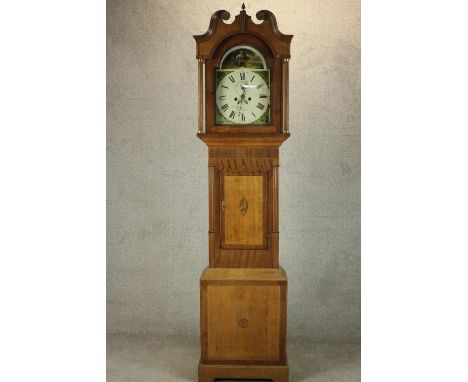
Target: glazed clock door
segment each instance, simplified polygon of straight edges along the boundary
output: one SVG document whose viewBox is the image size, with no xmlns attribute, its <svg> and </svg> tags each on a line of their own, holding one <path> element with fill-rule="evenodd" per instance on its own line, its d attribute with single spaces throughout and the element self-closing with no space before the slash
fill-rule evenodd
<svg viewBox="0 0 468 382">
<path fill-rule="evenodd" d="M 263 249 L 267 247 L 267 185 L 265 173 L 233 173 L 225 172 L 221 177 L 221 249 Z"/>
</svg>

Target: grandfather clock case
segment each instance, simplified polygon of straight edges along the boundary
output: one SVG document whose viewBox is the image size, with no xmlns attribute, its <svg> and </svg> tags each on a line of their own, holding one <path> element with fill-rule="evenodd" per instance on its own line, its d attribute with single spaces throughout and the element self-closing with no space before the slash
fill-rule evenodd
<svg viewBox="0 0 468 382">
<path fill-rule="evenodd" d="M 198 66 L 199 115 L 197 136 L 208 146 L 209 202 L 209 265 L 200 278 L 201 298 L 201 357 L 198 370 L 198 382 L 213 382 L 216 378 L 233 379 L 271 379 L 275 382 L 288 382 L 288 370 L 286 350 L 287 306 L 287 275 L 279 265 L 279 216 L 278 205 L 279 189 L 279 147 L 289 137 L 288 120 L 288 66 L 292 36 L 279 32 L 275 17 L 270 11 L 262 10 L 256 13 L 257 22 L 253 22 L 243 6 L 233 22 L 226 22 L 231 16 L 226 10 L 219 10 L 212 15 L 208 30 L 204 35 L 195 35 Z"/>
</svg>

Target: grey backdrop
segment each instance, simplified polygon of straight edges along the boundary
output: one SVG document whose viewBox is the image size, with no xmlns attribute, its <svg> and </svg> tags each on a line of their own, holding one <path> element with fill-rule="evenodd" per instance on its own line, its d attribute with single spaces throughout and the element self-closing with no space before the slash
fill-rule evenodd
<svg viewBox="0 0 468 382">
<path fill-rule="evenodd" d="M 199 276 L 208 262 L 207 243 L 208 216 L 207 147 L 195 136 L 197 128 L 197 74 L 193 34 L 203 34 L 207 29 L 211 15 L 216 9 L 227 9 L 233 17 L 240 10 L 241 0 L 158 1 L 108 0 L 107 32 L 108 36 L 108 122 L 107 223 L 108 227 L 107 286 L 108 332 L 181 336 L 199 339 Z M 280 198 L 280 262 L 289 275 L 288 337 L 321 341 L 357 341 L 360 335 L 360 5 L 358 0 L 298 1 L 246 1 L 247 13 L 253 16 L 259 9 L 270 9 L 276 16 L 282 33 L 294 34 L 290 67 L 290 122 L 291 138 L 281 147 Z"/>
</svg>

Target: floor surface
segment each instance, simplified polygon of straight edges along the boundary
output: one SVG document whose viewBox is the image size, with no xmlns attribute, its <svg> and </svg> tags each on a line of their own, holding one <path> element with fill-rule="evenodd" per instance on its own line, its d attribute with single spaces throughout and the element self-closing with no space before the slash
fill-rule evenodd
<svg viewBox="0 0 468 382">
<path fill-rule="evenodd" d="M 178 339 L 116 335 L 108 335 L 107 342 L 107 382 L 197 382 L 197 367 L 200 354 L 199 345 Z M 290 382 L 304 382 L 308 381 L 321 382 L 355 382 L 360 381 L 360 344 L 323 344 L 294 342 L 290 340 L 288 344 L 288 353 L 290 372 Z"/>
</svg>

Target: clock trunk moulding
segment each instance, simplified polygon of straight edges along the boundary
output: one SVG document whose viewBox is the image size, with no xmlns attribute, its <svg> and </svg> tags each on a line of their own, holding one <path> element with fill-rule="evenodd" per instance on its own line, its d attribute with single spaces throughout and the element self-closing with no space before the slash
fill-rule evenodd
<svg viewBox="0 0 468 382">
<path fill-rule="evenodd" d="M 198 136 L 208 147 L 209 203 L 209 265 L 201 275 L 201 359 L 199 365 L 199 382 L 212 382 L 216 378 L 230 378 L 271 379 L 276 382 L 288 382 L 288 369 L 286 351 L 287 277 L 284 269 L 279 266 L 279 147 L 289 137 L 288 118 L 288 65 L 292 35 L 285 35 L 278 30 L 275 16 L 269 11 L 263 9 L 255 14 L 260 23 L 254 23 L 242 4 L 241 12 L 229 23 L 230 14 L 223 9 L 212 14 L 208 30 L 205 34 L 195 36 L 198 67 Z"/>
</svg>

